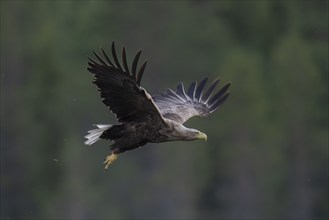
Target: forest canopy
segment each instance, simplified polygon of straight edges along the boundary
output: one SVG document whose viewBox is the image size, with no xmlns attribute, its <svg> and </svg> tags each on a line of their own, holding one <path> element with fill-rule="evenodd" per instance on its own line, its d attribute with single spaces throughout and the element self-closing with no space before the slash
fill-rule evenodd
<svg viewBox="0 0 329 220">
<path fill-rule="evenodd" d="M 328 217 L 328 9 L 328 1 L 168 1 L 1 1 L 1 126 L 1 219 L 81 219 L 85 218 L 128 219 L 163 218 L 167 219 L 232 218 L 311 219 Z M 102 47 L 109 49 L 112 41 L 127 47 L 127 57 L 130 63 L 136 50 L 141 48 L 148 63 L 142 84 L 152 93 L 175 87 L 177 82 L 190 83 L 191 79 L 200 80 L 205 76 L 232 82 L 231 96 L 220 110 L 205 119 L 192 119 L 187 125 L 205 130 L 208 136 L 208 142 L 178 142 L 156 146 L 151 144 L 142 149 L 126 153 L 107 173 L 99 159 L 108 153 L 108 143 L 100 142 L 91 147 L 84 146 L 84 135 L 92 123 L 115 123 L 115 118 L 103 105 L 87 71 L 87 57 L 92 55 L 92 50 Z"/>
</svg>

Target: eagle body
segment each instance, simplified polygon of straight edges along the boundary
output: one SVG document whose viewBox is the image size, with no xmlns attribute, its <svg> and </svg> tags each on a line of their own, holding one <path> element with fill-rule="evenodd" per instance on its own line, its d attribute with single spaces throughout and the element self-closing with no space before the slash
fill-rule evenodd
<svg viewBox="0 0 329 220">
<path fill-rule="evenodd" d="M 100 137 L 102 139 L 111 140 L 115 142 L 110 148 L 117 153 L 122 153 L 126 151 L 141 147 L 148 143 L 158 143 L 170 141 L 189 141 L 198 139 L 196 136 L 187 134 L 188 132 L 193 133 L 200 133 L 194 129 L 189 129 L 169 119 L 165 119 L 164 122 L 156 123 L 150 122 L 134 122 L 126 123 L 119 125 L 114 125 L 105 130 Z"/>
<path fill-rule="evenodd" d="M 167 89 L 166 91 L 151 96 L 140 84 L 147 61 L 143 63 L 137 73 L 137 66 L 141 51 L 137 53 L 133 61 L 131 69 L 129 69 L 124 46 L 122 49 L 122 65 L 119 61 L 113 41 L 111 49 L 112 53 L 112 61 L 102 48 L 104 59 L 94 52 L 98 62 L 90 58 L 88 64 L 88 71 L 95 75 L 94 82 L 97 86 L 103 102 L 116 116 L 119 123 L 114 125 L 102 124 L 96 125 L 97 128 L 89 131 L 85 138 L 87 138 L 86 145 L 93 145 L 97 140 L 103 139 L 112 141 L 110 148 L 111 152 L 105 159 L 106 168 L 115 161 L 120 153 L 137 148 L 141 147 L 148 143 L 158 143 L 170 141 L 190 141 L 200 139 L 207 140 L 207 135 L 193 128 L 188 128 L 183 125 L 185 121 L 194 116 L 206 116 L 215 111 L 225 102 L 229 95 L 228 89 L 231 83 L 225 84 L 222 88 L 213 95 L 214 91 L 220 80 L 216 79 L 207 90 L 204 90 L 208 78 L 204 78 L 200 83 L 194 82 L 191 84 L 186 92 L 182 83 L 177 86 L 176 90 Z"/>
</svg>

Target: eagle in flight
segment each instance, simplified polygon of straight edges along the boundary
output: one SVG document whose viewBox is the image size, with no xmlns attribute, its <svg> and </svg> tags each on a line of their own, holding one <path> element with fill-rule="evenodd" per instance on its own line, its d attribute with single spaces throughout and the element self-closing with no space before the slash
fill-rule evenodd
<svg viewBox="0 0 329 220">
<path fill-rule="evenodd" d="M 129 69 L 126 57 L 126 52 L 124 46 L 122 49 L 122 63 L 119 62 L 116 51 L 114 41 L 111 48 L 112 58 L 111 60 L 102 48 L 103 59 L 95 52 L 93 52 L 98 61 L 89 58 L 88 66 L 87 70 L 95 75 L 93 83 L 97 85 L 99 91 L 103 102 L 116 116 L 119 123 L 114 125 L 106 124 L 97 124 L 95 129 L 89 131 L 86 137 L 85 145 L 91 145 L 101 139 L 110 140 L 114 142 L 110 147 L 111 152 L 106 158 L 104 162 L 106 170 L 115 161 L 120 153 L 140 147 L 148 143 L 157 143 L 171 141 L 189 141 L 201 139 L 207 141 L 207 135 L 193 128 L 188 128 L 183 125 L 188 119 L 194 116 L 206 116 L 215 111 L 225 102 L 229 95 L 228 89 L 231 83 L 225 84 L 218 92 L 214 94 L 214 90 L 221 80 L 217 79 L 204 91 L 208 78 L 204 78 L 200 83 L 194 82 L 191 84 L 186 92 L 182 83 L 178 84 L 176 90 L 168 89 L 165 91 L 151 96 L 140 84 L 146 66 L 147 60 L 137 69 L 141 49 L 134 58 L 131 69 Z"/>
</svg>

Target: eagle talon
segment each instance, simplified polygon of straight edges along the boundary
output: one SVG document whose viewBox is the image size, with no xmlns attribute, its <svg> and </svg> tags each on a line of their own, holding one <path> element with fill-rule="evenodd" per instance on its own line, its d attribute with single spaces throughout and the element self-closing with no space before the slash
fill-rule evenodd
<svg viewBox="0 0 329 220">
<path fill-rule="evenodd" d="M 108 155 L 103 163 L 104 165 L 105 163 L 105 169 L 107 170 L 110 165 L 117 159 L 118 155 L 119 154 L 112 153 Z"/>
</svg>

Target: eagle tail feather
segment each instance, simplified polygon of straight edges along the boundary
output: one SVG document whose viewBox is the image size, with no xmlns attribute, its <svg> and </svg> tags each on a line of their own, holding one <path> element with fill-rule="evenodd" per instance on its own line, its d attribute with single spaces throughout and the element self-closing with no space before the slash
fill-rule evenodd
<svg viewBox="0 0 329 220">
<path fill-rule="evenodd" d="M 88 133 L 85 137 L 87 140 L 83 143 L 87 145 L 91 145 L 93 144 L 99 140 L 100 140 L 100 137 L 103 133 L 105 131 L 113 126 L 113 125 L 102 124 L 101 124 L 94 125 L 98 128 L 88 131 Z"/>
</svg>

